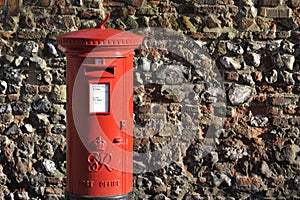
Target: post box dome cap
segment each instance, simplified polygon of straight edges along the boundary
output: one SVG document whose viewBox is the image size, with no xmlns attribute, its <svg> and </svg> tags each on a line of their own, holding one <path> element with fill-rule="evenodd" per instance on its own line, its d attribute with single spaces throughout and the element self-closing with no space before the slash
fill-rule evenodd
<svg viewBox="0 0 300 200">
<path fill-rule="evenodd" d="M 139 35 L 129 32 L 120 30 L 112 29 L 106 29 L 104 26 L 109 17 L 109 14 L 106 19 L 102 23 L 98 24 L 98 28 L 86 29 L 81 30 L 67 33 L 57 37 L 57 42 L 61 45 L 66 48 L 77 48 L 78 46 L 83 47 L 97 47 L 95 46 L 104 47 L 122 47 L 131 46 L 134 48 L 138 47 L 143 41 L 143 37 Z"/>
</svg>

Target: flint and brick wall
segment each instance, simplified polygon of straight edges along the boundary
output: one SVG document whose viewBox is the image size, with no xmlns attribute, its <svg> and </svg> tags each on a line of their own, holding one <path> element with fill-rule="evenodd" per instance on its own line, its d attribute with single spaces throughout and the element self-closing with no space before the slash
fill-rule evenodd
<svg viewBox="0 0 300 200">
<path fill-rule="evenodd" d="M 136 51 L 135 64 L 135 138 L 134 150 L 140 153 L 161 151 L 161 158 L 144 157 L 148 163 L 157 166 L 169 163 L 162 168 L 149 172 L 135 174 L 134 191 L 136 199 L 299 199 L 300 177 L 300 142 L 299 138 L 300 112 L 299 96 L 300 92 L 300 2 L 296 0 L 175 0 L 171 1 L 139 0 L 128 1 L 86 0 L 0 0 L 0 168 L 0 199 L 64 199 L 66 164 L 65 158 L 66 144 L 66 60 L 61 48 L 56 44 L 56 36 L 69 31 L 95 27 L 98 21 L 104 19 L 108 10 L 112 15 L 106 27 L 127 30 L 148 27 L 175 29 L 176 46 L 185 58 L 172 54 L 172 40 L 165 42 L 165 49 L 143 47 Z M 218 99 L 218 90 L 214 91 L 208 90 L 207 81 L 213 81 L 217 74 L 221 75 L 225 108 L 223 113 L 222 105 L 214 102 Z M 185 48 L 184 36 L 191 38 L 208 53 L 204 57 L 199 56 L 196 47 Z M 215 116 L 222 118 L 222 124 L 215 127 L 214 136 L 206 136 Z M 172 149 L 162 148 L 176 140 L 183 141 L 184 145 L 175 143 Z M 135 168 L 142 167 L 145 160 L 135 160 Z M 208 77 L 203 78 L 202 70 L 207 71 Z M 197 65 L 189 63 L 192 59 Z"/>
</svg>

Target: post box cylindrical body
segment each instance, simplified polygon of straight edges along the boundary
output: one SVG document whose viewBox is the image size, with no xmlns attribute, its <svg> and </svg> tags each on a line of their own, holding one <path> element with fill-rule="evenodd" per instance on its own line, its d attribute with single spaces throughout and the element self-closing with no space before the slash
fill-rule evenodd
<svg viewBox="0 0 300 200">
<path fill-rule="evenodd" d="M 133 121 L 132 117 L 133 113 L 133 64 L 134 48 L 136 48 L 141 44 L 143 37 L 131 33 L 112 29 L 96 28 L 94 29 L 82 30 L 65 34 L 57 38 L 58 43 L 66 49 L 67 63 L 67 195 L 67 199 L 129 199 L 132 191 L 133 161 L 132 155 L 133 149 Z"/>
</svg>

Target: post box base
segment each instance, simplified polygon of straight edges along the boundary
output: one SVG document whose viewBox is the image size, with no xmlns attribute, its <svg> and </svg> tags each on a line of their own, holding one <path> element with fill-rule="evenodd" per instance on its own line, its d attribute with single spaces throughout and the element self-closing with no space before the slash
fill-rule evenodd
<svg viewBox="0 0 300 200">
<path fill-rule="evenodd" d="M 133 198 L 133 194 L 132 192 L 124 195 L 112 196 L 85 196 L 74 194 L 67 192 L 66 195 L 66 200 L 132 200 Z"/>
</svg>

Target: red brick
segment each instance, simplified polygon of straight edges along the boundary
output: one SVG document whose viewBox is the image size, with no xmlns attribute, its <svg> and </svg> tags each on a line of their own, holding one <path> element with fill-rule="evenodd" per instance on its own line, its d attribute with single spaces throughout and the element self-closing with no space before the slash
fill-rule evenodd
<svg viewBox="0 0 300 200">
<path fill-rule="evenodd" d="M 275 7 L 281 4 L 282 2 L 281 1 L 283 0 L 262 0 L 260 1 L 261 5 L 261 6 L 270 7 Z"/>
<path fill-rule="evenodd" d="M 45 86 L 40 86 L 39 89 L 40 92 L 43 93 L 50 93 L 52 91 L 52 87 L 48 85 L 43 85 Z"/>
<path fill-rule="evenodd" d="M 67 5 L 66 4 L 65 0 L 56 0 L 56 5 L 63 6 Z"/>
<path fill-rule="evenodd" d="M 9 15 L 16 16 L 19 14 L 20 10 L 20 4 L 19 0 L 8 0 L 7 6 L 8 12 Z"/>
<path fill-rule="evenodd" d="M 160 1 L 152 0 L 150 0 L 149 3 L 149 4 L 154 5 L 159 5 L 160 3 Z"/>
<path fill-rule="evenodd" d="M 261 178 L 259 177 L 237 177 L 236 182 L 237 180 L 237 185 L 240 186 L 260 186 L 262 182 Z"/>
<path fill-rule="evenodd" d="M 270 93 L 274 93 L 275 91 L 275 90 L 272 86 L 264 85 L 262 86 L 257 86 L 258 91 L 261 93 L 266 92 Z"/>
<path fill-rule="evenodd" d="M 260 82 L 262 81 L 263 77 L 262 72 L 258 71 L 257 70 L 254 74 L 253 72 L 253 77 L 255 81 Z"/>
<path fill-rule="evenodd" d="M 212 13 L 217 14 L 223 14 L 228 12 L 228 7 L 224 6 L 216 5 L 204 5 L 197 8 L 197 13 L 200 14 L 208 14 Z"/>
<path fill-rule="evenodd" d="M 271 101 L 272 105 L 278 106 L 287 105 L 296 104 L 299 98 L 300 97 L 294 96 L 276 96 L 272 98 Z"/>
<path fill-rule="evenodd" d="M 217 4 L 217 0 L 205 0 L 205 4 L 212 5 L 216 5 Z"/>
<path fill-rule="evenodd" d="M 296 111 L 295 107 L 289 106 L 283 109 L 283 111 L 284 114 L 294 115 L 296 112 Z"/>
<path fill-rule="evenodd" d="M 221 5 L 225 5 L 230 4 L 229 0 L 217 0 L 217 3 Z"/>
<path fill-rule="evenodd" d="M 8 98 L 10 102 L 18 101 L 20 97 L 20 95 L 18 94 L 12 94 L 8 95 Z"/>
<path fill-rule="evenodd" d="M 27 93 L 34 94 L 38 93 L 38 85 L 26 85 L 25 90 Z"/>
<path fill-rule="evenodd" d="M 251 138 L 255 138 L 261 135 L 262 135 L 267 132 L 268 129 L 266 128 L 258 128 L 248 127 L 248 137 Z"/>
<path fill-rule="evenodd" d="M 132 6 L 136 6 L 140 7 L 144 5 L 145 1 L 146 0 L 132 0 L 131 6 L 132 4 Z"/>
<path fill-rule="evenodd" d="M 61 8 L 60 11 L 61 14 L 64 15 L 75 15 L 76 11 L 76 9 L 74 8 Z"/>
<path fill-rule="evenodd" d="M 289 8 L 272 8 L 262 7 L 261 10 L 260 15 L 265 17 L 272 18 L 288 18 L 292 17 L 292 10 Z"/>
<path fill-rule="evenodd" d="M 272 178 L 273 180 L 272 184 L 271 182 L 272 186 L 277 186 L 284 183 L 285 182 L 285 178 L 281 177 L 274 177 Z"/>
<path fill-rule="evenodd" d="M 197 33 L 191 33 L 191 37 L 194 39 L 215 39 L 219 38 L 219 37 L 221 34 L 217 32 L 210 32 L 202 33 L 204 32 L 201 32 Z"/>
<path fill-rule="evenodd" d="M 0 0 L 0 6 L 5 6 L 5 0 Z"/>
<path fill-rule="evenodd" d="M 270 109 L 269 106 L 268 106 L 265 104 L 259 104 L 255 105 L 251 105 L 249 109 L 250 109 L 251 113 L 254 115 L 268 115 L 270 113 Z"/>
<path fill-rule="evenodd" d="M 64 192 L 62 188 L 56 187 L 46 187 L 45 192 L 47 194 L 63 194 L 63 192 Z"/>
<path fill-rule="evenodd" d="M 280 108 L 276 107 L 271 107 L 270 111 L 269 109 L 269 114 L 274 115 L 279 115 L 283 113 L 283 112 Z"/>
<path fill-rule="evenodd" d="M 29 117 L 29 113 L 28 115 L 15 115 L 14 117 L 14 121 L 19 124 L 24 122 L 25 119 Z"/>
<path fill-rule="evenodd" d="M 40 0 L 39 3 L 39 5 L 43 7 L 47 7 L 50 6 L 51 2 L 51 0 Z"/>
<path fill-rule="evenodd" d="M 229 12 L 233 14 L 238 14 L 239 12 L 239 7 L 234 5 L 231 5 L 229 8 Z M 230 4 L 231 4 L 231 3 L 230 2 Z"/>
<path fill-rule="evenodd" d="M 107 1 L 109 2 L 103 2 L 103 6 L 106 7 L 121 7 L 125 6 L 125 3 L 121 2 Z"/>
<path fill-rule="evenodd" d="M 267 98 L 267 96 L 263 94 L 258 94 L 260 95 L 255 96 L 253 100 L 253 102 L 256 102 L 261 103 L 266 102 Z"/>
<path fill-rule="evenodd" d="M 247 30 L 249 28 L 254 24 L 254 20 L 252 19 L 243 19 L 242 22 L 242 28 L 243 30 Z"/>
<path fill-rule="evenodd" d="M 289 118 L 283 117 L 274 117 L 273 120 L 273 125 L 276 126 L 283 128 L 287 128 L 289 126 L 288 119 Z"/>
</svg>

